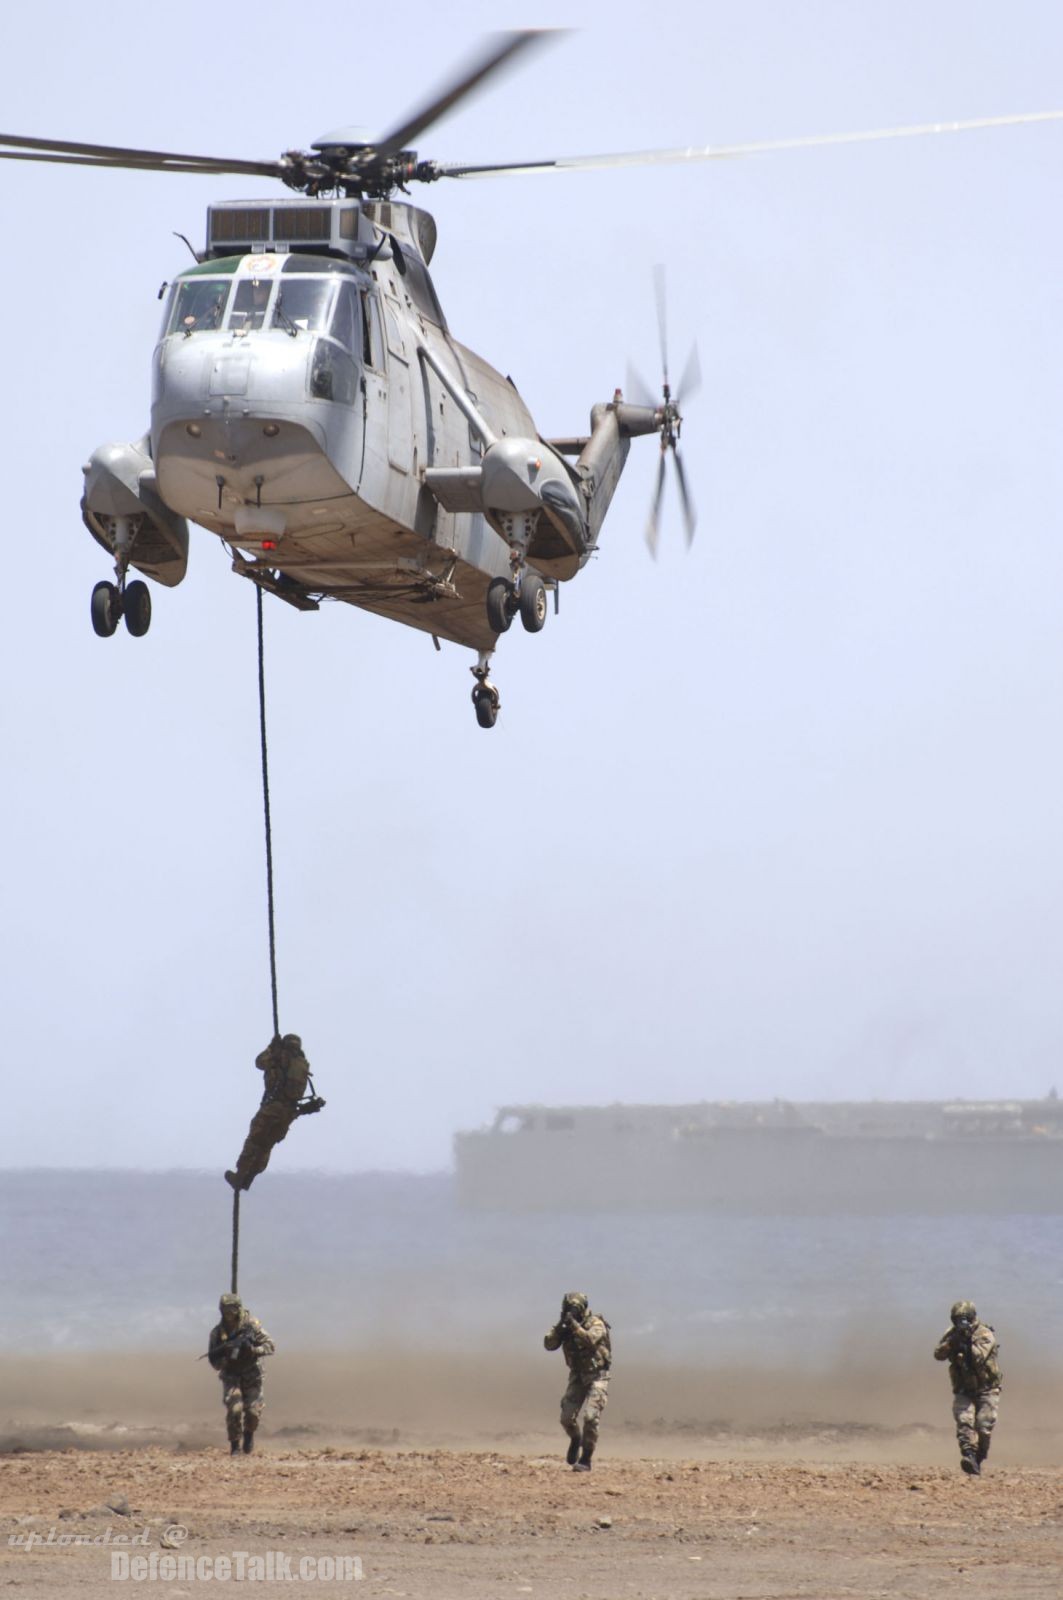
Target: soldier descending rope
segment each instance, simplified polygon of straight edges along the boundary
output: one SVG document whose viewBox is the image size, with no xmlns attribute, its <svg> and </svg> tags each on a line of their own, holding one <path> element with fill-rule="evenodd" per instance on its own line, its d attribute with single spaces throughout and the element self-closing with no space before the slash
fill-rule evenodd
<svg viewBox="0 0 1063 1600">
<path fill-rule="evenodd" d="M 253 1118 L 235 1169 L 226 1171 L 225 1178 L 234 1190 L 248 1190 L 255 1177 L 267 1167 L 273 1147 L 285 1137 L 293 1121 L 298 1117 L 319 1112 L 326 1103 L 314 1093 L 309 1064 L 304 1054 L 299 1036 L 289 1033 L 283 1036 L 275 1035 L 269 1046 L 256 1057 L 255 1066 L 264 1073 L 265 1085 L 260 1108 Z"/>
</svg>

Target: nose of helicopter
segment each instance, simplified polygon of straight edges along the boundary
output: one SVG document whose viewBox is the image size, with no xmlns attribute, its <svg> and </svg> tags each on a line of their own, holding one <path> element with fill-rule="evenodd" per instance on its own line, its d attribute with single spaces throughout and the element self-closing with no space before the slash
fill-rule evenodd
<svg viewBox="0 0 1063 1600">
<path fill-rule="evenodd" d="M 168 505 L 183 515 L 222 532 L 233 530 L 238 538 L 289 533 L 315 501 L 351 493 L 329 460 L 330 404 L 309 392 L 315 340 L 251 336 L 238 342 L 220 337 L 171 341 L 158 364 L 152 413 L 152 442 L 159 490 Z"/>
</svg>

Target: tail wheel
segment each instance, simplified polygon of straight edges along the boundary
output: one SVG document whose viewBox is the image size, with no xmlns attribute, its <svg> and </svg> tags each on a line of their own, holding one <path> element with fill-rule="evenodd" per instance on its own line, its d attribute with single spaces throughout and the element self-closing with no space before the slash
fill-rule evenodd
<svg viewBox="0 0 1063 1600">
<path fill-rule="evenodd" d="M 525 630 L 535 634 L 543 628 L 547 615 L 547 597 L 544 582 L 536 575 L 526 573 L 522 581 L 519 602 L 521 619 Z"/>
<path fill-rule="evenodd" d="M 114 584 L 103 579 L 94 586 L 91 599 L 91 618 L 94 631 L 99 637 L 108 637 L 114 634 L 122 613 L 122 600 L 118 590 Z"/>
<path fill-rule="evenodd" d="M 135 637 L 141 637 L 147 633 L 151 619 L 151 601 L 150 592 L 146 584 L 139 579 L 126 585 L 123 608 L 126 625 L 129 633 Z"/>
<path fill-rule="evenodd" d="M 513 606 L 514 599 L 512 586 L 505 578 L 495 578 L 490 584 L 487 591 L 486 604 L 488 623 L 493 632 L 500 635 L 509 629 L 514 613 Z"/>
</svg>

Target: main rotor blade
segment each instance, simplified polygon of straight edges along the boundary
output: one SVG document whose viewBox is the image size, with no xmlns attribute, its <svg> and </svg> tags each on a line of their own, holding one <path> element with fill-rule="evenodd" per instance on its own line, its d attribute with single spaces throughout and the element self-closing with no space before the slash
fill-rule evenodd
<svg viewBox="0 0 1063 1600">
<path fill-rule="evenodd" d="M 493 36 L 484 52 L 428 102 L 374 146 L 374 152 L 379 158 L 393 155 L 406 148 L 424 131 L 520 52 L 534 44 L 541 44 L 562 30 L 520 30 Z"/>
<path fill-rule="evenodd" d="M 659 514 L 663 496 L 666 469 L 665 458 L 665 453 L 662 449 L 659 460 L 659 465 L 655 492 L 646 529 L 646 540 L 651 556 L 656 559 L 659 530 Z"/>
<path fill-rule="evenodd" d="M 685 471 L 681 458 L 673 445 L 672 450 L 672 457 L 676 467 L 677 477 L 683 512 L 688 548 L 692 543 L 697 524 L 697 516 L 689 493 Z"/>
<path fill-rule="evenodd" d="M 0 160 L 13 160 L 79 165 L 102 170 L 117 170 L 176 173 L 210 176 L 215 176 L 235 170 L 227 166 L 205 166 L 197 164 L 169 163 L 162 165 L 155 162 L 128 159 L 108 160 L 94 157 L 12 151 L 0 151 Z M 282 178 L 285 169 L 275 166 L 245 164 L 240 170 L 243 175 L 253 172 L 258 175 Z"/>
<path fill-rule="evenodd" d="M 15 147 L 2 154 L 5 159 L 39 160 L 164 171 L 230 173 L 281 177 L 286 169 L 282 163 L 194 155 L 4 134 L 0 134 L 0 146 Z"/>
<path fill-rule="evenodd" d="M 728 145 L 679 148 L 614 154 L 593 155 L 482 165 L 440 163 L 438 169 L 440 176 L 459 178 L 485 177 L 500 174 L 527 174 L 550 170 L 587 170 L 637 165 L 672 164 L 718 160 L 799 149 L 918 137 L 1058 121 L 1063 120 L 1063 109 L 958 121 L 930 123 L 840 134 L 811 136 Z"/>
</svg>

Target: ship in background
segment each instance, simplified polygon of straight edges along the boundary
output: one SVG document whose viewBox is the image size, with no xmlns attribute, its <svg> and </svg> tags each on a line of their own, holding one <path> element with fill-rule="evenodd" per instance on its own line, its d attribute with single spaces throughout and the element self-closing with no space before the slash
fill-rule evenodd
<svg viewBox="0 0 1063 1600">
<path fill-rule="evenodd" d="M 455 1159 L 458 1201 L 467 1208 L 554 1211 L 700 1211 L 737 1214 L 1063 1214 L 1063 1102 L 1053 1089 L 1045 1099 L 1030 1101 L 704 1103 L 667 1106 L 556 1107 L 516 1105 L 500 1108 L 491 1127 L 455 1135 Z"/>
</svg>

